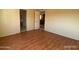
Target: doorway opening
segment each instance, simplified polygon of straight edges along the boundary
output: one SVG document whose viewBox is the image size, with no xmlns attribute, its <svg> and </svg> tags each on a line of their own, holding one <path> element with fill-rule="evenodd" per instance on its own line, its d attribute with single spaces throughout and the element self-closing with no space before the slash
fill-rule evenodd
<svg viewBox="0 0 79 59">
<path fill-rule="evenodd" d="M 26 10 L 20 9 L 20 32 L 25 32 L 26 30 Z"/>
<path fill-rule="evenodd" d="M 44 30 L 45 22 L 45 12 L 43 10 L 40 14 L 40 29 Z"/>
</svg>

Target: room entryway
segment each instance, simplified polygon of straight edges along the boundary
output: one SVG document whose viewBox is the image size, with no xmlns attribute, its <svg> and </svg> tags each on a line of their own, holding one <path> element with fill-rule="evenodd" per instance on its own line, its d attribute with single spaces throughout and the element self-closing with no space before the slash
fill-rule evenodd
<svg viewBox="0 0 79 59">
<path fill-rule="evenodd" d="M 44 29 L 45 23 L 45 11 L 41 11 L 40 14 L 40 29 Z"/>
<path fill-rule="evenodd" d="M 25 32 L 26 30 L 26 10 L 20 9 L 20 32 Z"/>
</svg>

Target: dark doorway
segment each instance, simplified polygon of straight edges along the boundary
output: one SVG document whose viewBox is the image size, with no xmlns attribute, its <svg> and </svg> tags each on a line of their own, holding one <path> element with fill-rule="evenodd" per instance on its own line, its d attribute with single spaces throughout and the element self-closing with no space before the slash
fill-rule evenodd
<svg viewBox="0 0 79 59">
<path fill-rule="evenodd" d="M 26 10 L 20 9 L 20 32 L 25 32 L 26 30 Z"/>
<path fill-rule="evenodd" d="M 40 29 L 44 29 L 45 21 L 45 14 L 40 14 Z"/>
</svg>

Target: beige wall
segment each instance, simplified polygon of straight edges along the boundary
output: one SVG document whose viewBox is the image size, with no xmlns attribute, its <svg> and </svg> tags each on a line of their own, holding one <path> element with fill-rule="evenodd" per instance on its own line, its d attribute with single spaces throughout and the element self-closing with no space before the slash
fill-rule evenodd
<svg viewBox="0 0 79 59">
<path fill-rule="evenodd" d="M 39 29 L 40 27 L 40 11 L 35 11 L 35 29 Z"/>
<path fill-rule="evenodd" d="M 46 14 L 45 21 L 45 30 L 47 31 L 61 35 L 71 38 L 79 40 L 79 10 L 46 10 L 45 13 Z"/>
<path fill-rule="evenodd" d="M 27 11 L 26 24 L 27 30 L 26 28 L 27 31 L 32 30 L 34 30 L 35 26 L 35 14 L 34 10 L 30 9 L 27 10 Z"/>
<path fill-rule="evenodd" d="M 2 34 L 2 25 L 1 27 L 2 23 L 2 19 L 1 21 L 2 17 L 2 10 L 0 10 L 0 37 Z"/>
<path fill-rule="evenodd" d="M 0 28 L 3 30 L 0 30 L 1 34 L 0 33 L 0 37 L 5 36 L 6 36 L 18 33 L 20 32 L 20 25 L 19 14 L 19 10 L 15 9 L 5 9 L 1 10 L 1 17 L 0 15 L 1 19 L 0 18 L 1 24 L 0 23 L 1 27 Z"/>
<path fill-rule="evenodd" d="M 17 9 L 3 9 L 1 10 L 0 11 L 0 37 L 6 36 L 18 33 L 20 32 L 20 19 L 19 10 Z M 35 10 L 29 9 L 28 9 L 26 13 L 27 14 L 26 17 L 27 15 L 26 20 L 26 28 L 27 26 L 26 31 L 27 31 L 36 29 L 35 28 Z"/>
</svg>

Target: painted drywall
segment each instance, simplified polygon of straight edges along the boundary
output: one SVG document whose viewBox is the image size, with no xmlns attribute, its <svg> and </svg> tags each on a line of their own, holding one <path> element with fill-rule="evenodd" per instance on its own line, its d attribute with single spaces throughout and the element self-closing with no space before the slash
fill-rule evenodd
<svg viewBox="0 0 79 59">
<path fill-rule="evenodd" d="M 45 19 L 45 30 L 50 32 L 58 34 L 64 36 L 78 40 L 79 40 L 79 10 L 45 10 L 45 16 L 46 14 Z"/>
<path fill-rule="evenodd" d="M 35 11 L 31 9 L 29 9 L 27 10 L 26 21 L 26 27 L 27 27 L 26 31 L 34 30 L 35 26 Z"/>
<path fill-rule="evenodd" d="M 0 22 L 1 20 L 1 32 L 0 37 L 6 36 L 18 33 L 20 32 L 20 25 L 19 14 L 19 10 L 17 9 L 2 9 L 1 14 L 0 18 L 1 16 Z"/>
<path fill-rule="evenodd" d="M 40 27 L 40 11 L 35 10 L 35 29 L 39 29 Z"/>
<path fill-rule="evenodd" d="M 0 8 L 0 37 L 2 34 L 2 25 L 1 27 L 2 23 L 2 19 L 1 21 L 2 17 L 2 10 Z"/>
</svg>

